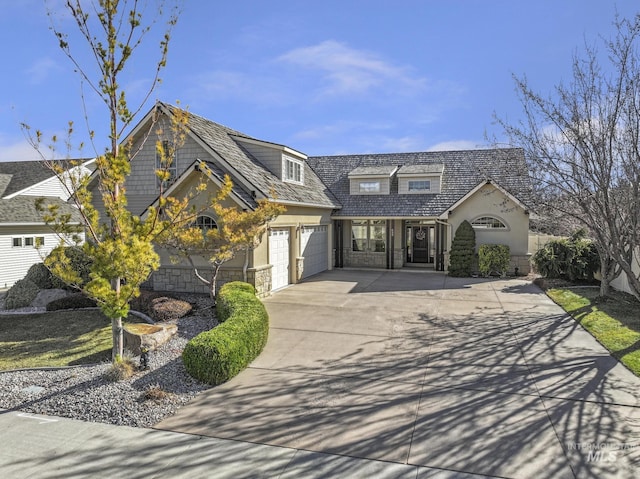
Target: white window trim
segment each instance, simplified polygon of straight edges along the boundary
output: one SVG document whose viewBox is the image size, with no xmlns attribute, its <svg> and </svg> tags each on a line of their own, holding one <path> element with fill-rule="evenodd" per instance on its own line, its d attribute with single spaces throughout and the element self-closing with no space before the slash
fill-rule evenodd
<svg viewBox="0 0 640 479">
<path fill-rule="evenodd" d="M 282 180 L 285 182 L 303 185 L 304 183 L 304 162 L 300 160 L 287 155 L 282 155 Z M 295 165 L 293 177 L 290 177 L 289 172 L 289 163 Z"/>
<path fill-rule="evenodd" d="M 407 191 L 410 193 L 414 193 L 431 192 L 431 188 L 432 180 L 430 179 L 422 179 L 414 178 L 412 179 L 408 179 L 407 182 Z M 429 187 L 425 188 L 411 188 L 411 183 L 427 183 Z"/>
<path fill-rule="evenodd" d="M 38 248 L 44 246 L 45 242 L 45 236 L 13 236 L 11 239 L 11 248 Z M 20 244 L 15 246 L 15 240 L 20 240 Z M 27 244 L 29 242 L 32 244 Z"/>
<path fill-rule="evenodd" d="M 373 194 L 381 192 L 381 181 L 377 180 L 358 180 L 358 193 L 364 193 Z M 365 187 L 362 185 L 368 185 Z"/>
<path fill-rule="evenodd" d="M 476 230 L 487 231 L 509 231 L 510 229 L 507 223 L 502 219 L 494 215 L 485 215 L 487 214 L 476 217 L 471 223 L 472 227 Z M 503 225 L 503 227 L 495 227 L 488 225 L 481 225 L 483 224 L 478 225 L 474 224 L 479 220 L 484 219 L 489 218 L 497 221 Z"/>
</svg>

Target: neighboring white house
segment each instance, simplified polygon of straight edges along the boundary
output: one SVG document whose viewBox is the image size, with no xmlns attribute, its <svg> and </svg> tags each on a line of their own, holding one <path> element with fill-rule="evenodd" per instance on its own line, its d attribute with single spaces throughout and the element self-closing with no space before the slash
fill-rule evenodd
<svg viewBox="0 0 640 479">
<path fill-rule="evenodd" d="M 629 283 L 629 280 L 625 272 L 622 272 L 615 280 L 611 282 L 611 286 L 618 290 L 626 292 L 632 294 L 632 289 Z M 640 277 L 640 249 L 636 251 L 633 257 L 632 269 L 636 277 Z"/>
<path fill-rule="evenodd" d="M 77 215 L 77 209 L 66 202 L 70 196 L 69 191 L 55 175 L 42 162 L 26 161 L 24 162 L 0 162 L 0 288 L 7 288 L 24 277 L 31 266 L 39 262 L 59 243 L 59 239 L 44 222 L 40 213 L 36 208 L 37 198 L 45 198 L 45 204 L 57 204 L 61 210 Z M 93 160 L 89 160 L 71 170 L 71 174 L 91 174 Z"/>
</svg>

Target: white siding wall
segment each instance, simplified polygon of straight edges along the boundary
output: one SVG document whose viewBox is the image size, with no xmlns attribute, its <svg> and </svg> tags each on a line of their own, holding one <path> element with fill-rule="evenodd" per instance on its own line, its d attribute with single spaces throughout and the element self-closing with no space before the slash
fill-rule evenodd
<svg viewBox="0 0 640 479">
<path fill-rule="evenodd" d="M 41 197 L 43 196 L 58 197 L 66 201 L 70 196 L 68 191 L 72 189 L 70 182 L 67 182 L 68 189 L 64 187 L 57 177 L 53 177 L 45 181 L 30 188 L 20 192 L 20 196 L 36 196 Z M 90 171 L 86 168 L 82 167 L 78 167 L 81 174 L 89 175 Z M 72 174 L 77 174 L 73 171 L 72 169 Z"/>
<path fill-rule="evenodd" d="M 632 289 L 629 283 L 626 273 L 622 272 L 620 276 L 610 283 L 615 289 L 629 293 L 631 293 Z M 634 256 L 634 261 L 632 265 L 632 269 L 637 277 L 640 277 L 640 249 L 638 249 Z"/>
<path fill-rule="evenodd" d="M 6 288 L 10 287 L 17 281 L 24 278 L 28 270 L 33 264 L 41 262 L 59 242 L 58 237 L 52 233 L 50 229 L 45 227 L 24 227 L 20 230 L 13 228 L 4 227 L 0 233 L 0 288 Z M 13 247 L 13 238 L 18 237 L 44 237 L 44 247 L 37 249 L 31 246 Z"/>
</svg>

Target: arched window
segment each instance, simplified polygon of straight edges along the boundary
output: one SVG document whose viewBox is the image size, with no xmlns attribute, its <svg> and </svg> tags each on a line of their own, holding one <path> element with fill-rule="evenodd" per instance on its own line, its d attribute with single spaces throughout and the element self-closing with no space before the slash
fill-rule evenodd
<svg viewBox="0 0 640 479">
<path fill-rule="evenodd" d="M 503 229 L 501 230 L 508 229 L 504 222 L 497 218 L 492 216 L 482 216 L 472 221 L 471 223 L 474 229 Z"/>
<path fill-rule="evenodd" d="M 208 231 L 212 229 L 217 229 L 217 225 L 215 220 L 211 217 L 206 215 L 202 215 L 197 217 L 194 226 L 202 230 L 203 236 Z"/>
</svg>

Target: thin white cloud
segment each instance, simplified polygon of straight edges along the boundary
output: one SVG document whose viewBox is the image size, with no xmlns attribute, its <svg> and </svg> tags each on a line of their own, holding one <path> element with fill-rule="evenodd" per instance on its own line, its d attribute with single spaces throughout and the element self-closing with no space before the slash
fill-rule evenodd
<svg viewBox="0 0 640 479">
<path fill-rule="evenodd" d="M 396 66 L 384 60 L 374 53 L 351 48 L 344 44 L 333 40 L 328 40 L 313 46 L 297 48 L 279 57 L 278 60 L 306 70 L 323 72 L 323 78 L 325 85 L 322 90 L 323 94 L 334 95 L 357 94 L 367 93 L 373 89 L 391 85 L 413 90 L 424 88 L 425 79 L 411 77 L 408 69 Z"/>
<path fill-rule="evenodd" d="M 56 63 L 51 57 L 42 57 L 34 62 L 27 70 L 26 72 L 29 78 L 30 83 L 35 84 L 42 84 L 55 73 L 62 70 L 61 66 Z"/>
<path fill-rule="evenodd" d="M 15 161 L 23 161 L 40 160 L 41 158 L 37 152 L 26 140 L 18 141 L 7 141 L 0 137 L 0 162 Z"/>
<path fill-rule="evenodd" d="M 489 147 L 485 144 L 483 144 L 476 142 L 468 140 L 452 140 L 435 144 L 428 148 L 427 151 L 452 151 L 461 150 L 480 149 L 484 149 Z"/>
</svg>

